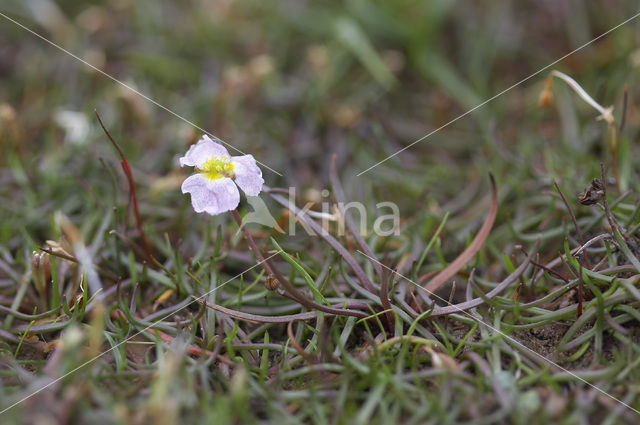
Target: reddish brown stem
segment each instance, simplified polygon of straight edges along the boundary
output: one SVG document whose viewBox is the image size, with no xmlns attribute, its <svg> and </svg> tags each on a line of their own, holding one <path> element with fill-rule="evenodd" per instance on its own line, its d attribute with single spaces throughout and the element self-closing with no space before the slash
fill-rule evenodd
<svg viewBox="0 0 640 425">
<path fill-rule="evenodd" d="M 112 137 L 104 125 L 96 109 L 93 110 L 103 130 L 114 147 L 118 152 L 121 159 L 121 164 L 129 184 L 129 197 L 133 207 L 137 228 L 140 234 L 145 251 L 149 259 L 154 258 L 154 254 L 143 227 L 142 221 L 138 206 L 135 182 L 133 178 L 131 169 L 123 151 L 118 144 Z"/>
</svg>

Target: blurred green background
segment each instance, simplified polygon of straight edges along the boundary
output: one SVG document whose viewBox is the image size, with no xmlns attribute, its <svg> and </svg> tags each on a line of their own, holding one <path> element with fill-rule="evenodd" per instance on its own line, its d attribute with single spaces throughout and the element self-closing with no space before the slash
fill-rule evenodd
<svg viewBox="0 0 640 425">
<path fill-rule="evenodd" d="M 126 1 L 99 2 L 7 1 L 3 12 L 179 115 L 254 156 L 284 176 L 264 172 L 271 186 L 323 187 L 331 154 L 335 152 L 347 178 L 365 169 L 580 46 L 637 12 L 635 2 L 445 1 L 364 1 L 329 2 L 191 1 L 180 2 Z M 78 165 L 65 168 L 64 176 L 83 166 L 95 167 L 97 155 L 107 156 L 108 148 L 91 112 L 97 108 L 137 169 L 149 177 L 168 174 L 175 167 L 177 155 L 201 133 L 196 129 L 2 18 L 0 97 L 4 105 L 3 136 L 4 161 L 9 161 L 13 151 L 24 161 L 51 164 L 70 142 L 55 121 L 56 112 L 68 110 L 82 113 L 89 125 L 88 133 L 74 148 Z M 550 145 L 581 145 L 586 151 L 599 143 L 594 115 L 580 104 L 578 111 L 560 98 L 558 114 L 572 114 L 559 129 L 557 114 L 538 110 L 536 104 L 546 73 L 542 73 L 364 175 L 369 184 L 393 183 L 397 197 L 416 196 L 427 186 L 444 198 L 462 189 L 480 170 L 513 167 L 513 161 L 493 161 L 498 154 L 529 159 L 529 151 L 539 152 Z M 638 21 L 634 21 L 555 65 L 581 82 L 597 100 L 620 109 L 623 83 L 629 83 L 633 109 L 638 68 Z M 13 124 L 20 136 L 13 144 L 6 136 Z M 564 165 L 547 171 L 561 174 Z M 444 176 L 449 184 L 437 184 Z"/>
<path fill-rule="evenodd" d="M 599 174 L 599 162 L 610 163 L 605 124 L 596 120 L 596 113 L 559 82 L 554 82 L 555 104 L 542 110 L 537 103 L 550 69 L 558 69 L 572 76 L 603 106 L 613 105 L 615 118 L 620 123 L 625 83 L 629 94 L 625 128 L 621 138 L 620 172 L 625 188 L 638 189 L 637 138 L 639 126 L 640 19 L 635 19 L 533 77 L 528 77 L 639 12 L 637 1 L 546 1 L 350 0 L 343 2 L 310 1 L 196 0 L 170 2 L 122 0 L 99 1 L 3 0 L 0 6 L 0 66 L 0 247 L 3 260 L 0 278 L 5 289 L 28 269 L 32 251 L 49 239 L 57 239 L 54 211 L 65 213 L 85 235 L 97 233 L 107 211 L 115 211 L 114 223 L 127 222 L 127 193 L 117 157 L 92 113 L 96 109 L 126 154 L 138 186 L 138 196 L 146 227 L 157 232 L 157 240 L 184 241 L 188 255 L 194 252 L 213 224 L 230 222 L 229 217 L 217 217 L 208 222 L 194 214 L 179 187 L 187 172 L 179 169 L 177 160 L 205 129 L 274 170 L 263 167 L 265 182 L 272 187 L 296 187 L 303 199 L 326 187 L 331 157 L 334 153 L 349 200 L 388 200 L 399 204 L 408 243 L 428 240 L 444 213 L 452 213 L 447 228 L 454 239 L 446 258 L 463 246 L 487 208 L 488 172 L 495 174 L 501 194 L 498 221 L 488 244 L 495 259 L 518 243 L 536 239 L 516 232 L 565 222 L 557 210 L 550 221 L 527 221 L 535 213 L 547 211 L 546 193 L 556 178 L 571 199 Z M 361 172 L 444 125 L 431 136 L 358 177 Z M 508 88 L 507 92 L 449 125 L 454 119 Z M 7 16 L 54 43 L 57 48 L 9 20 Z M 114 79 L 95 70 L 59 49 L 65 49 Z M 416 242 L 416 247 L 401 248 L 416 254 L 424 247 Z M 559 248 L 552 243 L 545 255 L 555 255 Z M 400 250 L 388 254 L 395 260 L 405 253 Z M 141 92 L 147 100 L 113 79 Z"/>
<path fill-rule="evenodd" d="M 637 13 L 635 1 L 568 2 L 540 1 L 364 1 L 329 2 L 195 1 L 173 2 L 131 1 L 92 2 L 39 0 L 25 1 L 4 1 L 3 13 L 163 106 L 161 108 L 2 17 L 0 37 L 0 86 L 3 181 L 0 195 L 4 200 L 0 239 L 12 251 L 35 236 L 36 244 L 47 237 L 48 216 L 57 210 L 79 218 L 96 209 L 111 208 L 116 194 L 100 157 L 120 176 L 119 164 L 92 112 L 97 109 L 130 161 L 141 192 L 141 207 L 148 222 L 170 220 L 184 215 L 189 202 L 177 189 L 185 174 L 177 170 L 177 159 L 201 134 L 200 127 L 256 158 L 279 175 L 263 167 L 266 183 L 273 187 L 296 187 L 299 194 L 326 187 L 330 157 L 334 153 L 350 199 L 360 200 L 374 188 L 376 198 L 398 203 L 405 218 L 426 207 L 435 214 L 455 213 L 488 189 L 487 171 L 492 171 L 504 189 L 500 200 L 513 202 L 550 187 L 550 178 L 568 181 L 566 189 L 576 194 L 595 176 L 601 160 L 607 163 L 606 126 L 594 120 L 597 114 L 562 85 L 555 82 L 556 105 L 547 110 L 536 105 L 548 72 L 542 72 L 357 178 L 358 174 L 569 53 Z M 600 104 L 613 105 L 619 122 L 624 85 L 628 83 L 630 96 L 622 167 L 626 181 L 631 181 L 638 123 L 636 82 L 640 68 L 639 21 L 634 20 L 553 66 L 573 76 Z"/>
</svg>

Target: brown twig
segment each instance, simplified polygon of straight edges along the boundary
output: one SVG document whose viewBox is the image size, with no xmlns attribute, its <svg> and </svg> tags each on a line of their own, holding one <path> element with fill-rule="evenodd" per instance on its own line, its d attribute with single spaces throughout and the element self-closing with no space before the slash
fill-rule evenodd
<svg viewBox="0 0 640 425">
<path fill-rule="evenodd" d="M 564 276 L 560 273 L 552 269 L 545 265 L 540 263 L 533 260 L 530 260 L 531 264 L 543 270 L 567 283 L 569 282 L 569 279 Z M 520 246 L 520 250 L 523 254 L 527 255 L 527 252 L 521 247 Z"/>
<path fill-rule="evenodd" d="M 578 225 L 577 220 L 573 211 L 566 198 L 560 188 L 557 182 L 554 180 L 553 182 L 567 209 L 573 222 L 578 237 L 581 245 L 584 245 L 584 240 L 581 232 Z M 588 256 L 585 249 L 584 256 L 585 264 L 588 269 L 592 268 L 591 267 Z"/>
<path fill-rule="evenodd" d="M 255 323 L 286 323 L 294 321 L 300 321 L 316 319 L 318 313 L 314 311 L 290 315 L 274 316 L 269 316 L 247 313 L 227 308 L 216 304 L 212 304 L 201 298 L 191 296 L 194 300 L 209 308 L 217 311 L 227 316 L 244 321 Z M 331 315 L 331 312 L 326 314 Z"/>
<path fill-rule="evenodd" d="M 603 194 L 602 199 L 605 215 L 613 231 L 617 231 L 623 236 L 627 233 L 620 225 L 617 221 L 613 216 L 608 202 L 607 195 L 607 185 L 606 178 L 605 167 L 602 162 L 600 165 L 601 170 L 601 174 L 602 188 Z"/>
<path fill-rule="evenodd" d="M 455 294 L 456 288 L 456 284 L 455 279 L 452 283 L 452 285 L 447 305 L 454 305 L 452 304 Z M 448 322 L 449 316 L 445 316 L 444 325 L 445 328 L 448 328 Z M 473 269 L 470 274 L 469 281 L 469 283 L 472 282 L 473 277 L 475 270 L 476 269 Z"/>
<path fill-rule="evenodd" d="M 394 325 L 394 316 L 391 304 L 389 298 L 389 282 L 391 279 L 391 277 L 387 271 L 388 269 L 382 272 L 382 268 L 379 264 L 377 268 L 380 268 L 382 277 L 381 286 L 379 297 L 383 308 L 386 311 L 385 316 L 389 331 L 393 331 Z M 373 262 L 371 263 L 378 264 Z"/>
<path fill-rule="evenodd" d="M 476 307 L 485 303 L 485 300 L 490 300 L 505 290 L 519 280 L 531 263 L 531 259 L 538 247 L 540 240 L 538 240 L 524 262 L 505 279 L 481 298 L 476 298 L 457 304 L 444 307 L 436 306 L 434 299 L 428 308 L 433 310 L 428 317 L 433 317 L 457 313 Z M 426 292 L 427 290 L 412 280 L 404 276 L 400 276 L 415 285 L 418 289 Z M 410 313 L 414 318 L 419 315 Z M 384 264 L 380 263 L 383 267 L 388 268 Z M 367 255 L 359 251 L 363 255 Z M 471 276 L 473 276 L 473 270 Z"/>
<path fill-rule="evenodd" d="M 233 216 L 236 222 L 241 229 L 245 238 L 254 254 L 259 262 L 265 269 L 270 276 L 274 276 L 283 288 L 293 299 L 311 310 L 319 310 L 326 313 L 338 315 L 359 317 L 360 318 L 367 317 L 367 314 L 356 310 L 342 309 L 328 307 L 318 304 L 298 291 L 282 274 L 279 270 L 270 263 L 270 259 L 264 257 L 258 248 L 250 234 L 246 229 L 237 210 L 232 210 Z"/>
<path fill-rule="evenodd" d="M 347 264 L 351 267 L 362 286 L 368 291 L 373 294 L 377 292 L 375 287 L 360 265 L 351 254 L 351 253 L 321 226 L 319 225 L 292 202 L 281 196 L 274 193 L 269 193 L 267 187 L 267 193 L 278 203 L 289 210 L 299 220 L 303 222 L 328 243 L 332 248 L 338 252 Z"/>
<path fill-rule="evenodd" d="M 350 232 L 356 240 L 361 250 L 369 256 L 376 257 L 356 227 L 350 213 L 341 209 L 339 213 L 343 216 L 346 225 Z M 337 174 L 336 165 L 336 157 L 335 153 L 332 157 L 331 161 L 329 177 L 336 201 L 340 204 L 344 204 L 346 201 L 342 186 Z M 371 261 L 372 264 L 381 282 L 381 284 L 383 279 L 382 268 L 377 262 Z"/>
<path fill-rule="evenodd" d="M 214 352 L 202 348 L 197 345 L 193 344 L 189 344 L 186 349 L 187 353 L 191 355 L 198 356 L 211 356 Z M 148 328 L 144 330 L 146 330 L 158 337 L 165 343 L 170 344 L 174 341 L 175 337 L 172 336 L 162 331 L 157 329 Z M 119 308 L 110 313 L 116 315 L 123 320 L 128 323 L 129 322 L 126 316 Z M 233 365 L 236 364 L 225 356 L 220 355 L 216 353 L 218 360 L 229 365 Z M 136 319 L 141 319 L 139 316 L 135 316 Z"/>
<path fill-rule="evenodd" d="M 534 254 L 538 246 L 538 242 L 527 256 L 526 260 L 512 273 L 493 289 L 484 295 L 484 297 L 474 299 L 450 306 L 442 307 L 435 306 L 433 311 L 429 317 L 433 317 L 457 313 L 476 307 L 485 303 L 485 300 L 491 300 L 519 280 L 522 275 L 531 263 Z"/>
<path fill-rule="evenodd" d="M 53 249 L 51 248 L 40 247 L 39 250 L 44 252 L 52 256 L 61 258 L 71 262 L 77 264 L 79 263 L 78 259 L 72 256 L 59 252 L 53 251 Z M 96 271 L 103 276 L 116 281 L 117 277 L 110 270 L 104 269 L 95 263 L 93 266 Z"/>
<path fill-rule="evenodd" d="M 365 318 L 369 315 L 360 311 L 348 309 L 343 309 L 328 307 L 317 303 L 308 297 L 298 291 L 278 269 L 274 267 L 270 267 L 282 286 L 284 290 L 288 292 L 295 300 L 310 310 L 319 310 L 328 313 L 343 316 L 351 316 L 361 318 Z M 270 261 L 270 259 L 266 259 L 265 261 Z"/>
<path fill-rule="evenodd" d="M 123 242 L 131 249 L 136 253 L 134 254 L 141 256 L 145 256 L 146 254 L 145 250 L 128 237 L 115 230 L 110 230 L 109 233 L 110 235 L 114 235 L 120 239 Z M 152 258 L 152 261 L 156 262 L 155 258 Z"/>
<path fill-rule="evenodd" d="M 375 258 L 374 254 L 356 227 L 350 213 L 340 206 L 344 205 L 346 201 L 343 188 L 337 174 L 336 165 L 336 156 L 334 153 L 331 160 L 329 177 L 335 198 L 339 206 L 340 213 L 349 231 L 353 236 L 361 249 L 367 256 Z M 388 278 L 383 272 L 383 268 L 375 261 L 370 261 L 378 277 L 380 284 L 379 298 L 383 309 L 387 311 L 385 315 L 389 330 L 393 329 L 394 318 L 390 302 L 388 296 L 389 283 Z"/>
<path fill-rule="evenodd" d="M 305 359 L 309 365 L 313 365 L 317 363 L 304 349 L 297 341 L 293 333 L 292 326 L 295 320 L 290 320 L 287 326 L 287 331 L 288 337 L 291 342 L 292 347 L 297 351 L 299 355 Z"/>
</svg>

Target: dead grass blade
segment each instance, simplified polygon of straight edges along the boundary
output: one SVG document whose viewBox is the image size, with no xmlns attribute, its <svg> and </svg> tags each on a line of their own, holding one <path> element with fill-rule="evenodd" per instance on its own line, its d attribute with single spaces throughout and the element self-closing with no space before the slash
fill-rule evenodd
<svg viewBox="0 0 640 425">
<path fill-rule="evenodd" d="M 426 284 L 425 289 L 430 293 L 434 292 L 455 275 L 474 257 L 483 245 L 491 230 L 496 217 L 498 206 L 498 198 L 495 180 L 492 174 L 489 174 L 492 188 L 492 194 L 491 205 L 487 216 L 482 226 L 470 245 L 448 266 L 434 277 Z M 418 280 L 420 284 L 428 278 L 424 275 Z"/>
</svg>

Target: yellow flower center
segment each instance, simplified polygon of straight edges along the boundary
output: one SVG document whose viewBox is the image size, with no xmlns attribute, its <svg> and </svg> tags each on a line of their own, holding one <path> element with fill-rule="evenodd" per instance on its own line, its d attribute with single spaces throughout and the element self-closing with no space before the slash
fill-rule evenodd
<svg viewBox="0 0 640 425">
<path fill-rule="evenodd" d="M 234 178 L 235 176 L 234 169 L 234 165 L 230 162 L 230 158 L 224 156 L 220 156 L 216 157 L 214 156 L 204 162 L 201 166 L 197 168 L 197 171 L 203 173 L 208 179 L 213 180 L 225 177 Z"/>
</svg>

